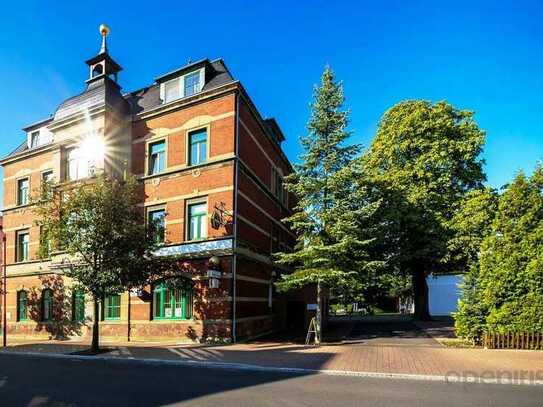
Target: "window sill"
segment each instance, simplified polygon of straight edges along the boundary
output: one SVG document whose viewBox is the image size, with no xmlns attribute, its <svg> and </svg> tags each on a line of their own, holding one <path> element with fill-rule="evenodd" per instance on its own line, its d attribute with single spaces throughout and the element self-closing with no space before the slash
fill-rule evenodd
<svg viewBox="0 0 543 407">
<path fill-rule="evenodd" d="M 7 265 L 22 265 L 29 264 L 40 263 L 49 260 L 35 259 L 37 260 L 32 260 L 16 261 L 12 263 L 8 263 Z"/>
<path fill-rule="evenodd" d="M 29 203 L 25 203 L 27 204 L 17 204 L 14 206 L 7 208 L 10 210 L 14 210 L 23 209 L 33 206 Z"/>
<path fill-rule="evenodd" d="M 228 156 L 226 157 L 220 157 L 218 158 L 210 157 L 203 163 L 191 165 L 182 164 L 178 166 L 167 168 L 163 171 L 159 173 L 153 174 L 140 175 L 139 179 L 143 181 L 159 177 L 164 176 L 172 175 L 181 172 L 188 171 L 192 171 L 196 169 L 203 168 L 216 164 L 224 162 L 233 160 L 236 156 Z"/>
<path fill-rule="evenodd" d="M 174 318 L 170 319 L 164 318 L 154 318 L 150 320 L 150 322 L 155 323 L 161 324 L 174 323 L 182 324 L 183 323 L 194 323 L 195 319 L 193 318 L 188 319 Z"/>
</svg>

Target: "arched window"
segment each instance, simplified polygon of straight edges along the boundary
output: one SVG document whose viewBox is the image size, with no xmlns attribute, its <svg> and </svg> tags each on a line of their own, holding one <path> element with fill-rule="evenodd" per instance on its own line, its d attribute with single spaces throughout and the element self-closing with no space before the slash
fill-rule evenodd
<svg viewBox="0 0 543 407">
<path fill-rule="evenodd" d="M 42 292 L 42 320 L 45 321 L 49 321 L 53 320 L 53 293 L 51 289 L 44 289 Z"/>
<path fill-rule="evenodd" d="M 93 78 L 102 74 L 103 74 L 103 68 L 101 64 L 96 64 L 98 65 L 95 65 L 92 71 L 92 76 Z"/>
<path fill-rule="evenodd" d="M 27 292 L 24 290 L 22 290 L 17 292 L 17 321 L 23 321 L 27 320 L 28 316 L 28 303 Z"/>
<path fill-rule="evenodd" d="M 163 282 L 154 287 L 153 298 L 153 319 L 188 319 L 192 318 L 193 308 L 193 291 L 192 287 L 184 288 L 171 287 Z"/>
</svg>

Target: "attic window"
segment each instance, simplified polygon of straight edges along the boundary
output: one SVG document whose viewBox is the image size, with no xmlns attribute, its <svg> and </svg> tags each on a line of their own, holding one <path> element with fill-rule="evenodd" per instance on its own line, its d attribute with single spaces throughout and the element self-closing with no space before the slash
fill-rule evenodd
<svg viewBox="0 0 543 407">
<path fill-rule="evenodd" d="M 180 93 L 179 78 L 164 83 L 164 101 L 167 102 L 180 98 Z"/>
<path fill-rule="evenodd" d="M 196 71 L 185 76 L 184 79 L 184 96 L 189 96 L 199 92 L 200 90 L 200 72 Z"/>
<path fill-rule="evenodd" d="M 182 76 L 175 78 L 160 84 L 161 98 L 165 104 L 167 103 L 180 98 L 191 96 L 201 91 L 203 87 L 204 77 L 204 68 L 194 71 Z"/>
<path fill-rule="evenodd" d="M 30 148 L 34 148 L 38 147 L 41 143 L 40 136 L 40 131 L 38 130 L 39 131 L 35 131 L 30 134 Z"/>
</svg>

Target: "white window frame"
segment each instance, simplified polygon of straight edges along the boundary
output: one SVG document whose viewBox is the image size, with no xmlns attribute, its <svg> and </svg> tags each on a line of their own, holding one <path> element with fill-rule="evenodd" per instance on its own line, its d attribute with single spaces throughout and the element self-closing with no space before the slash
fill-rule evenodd
<svg viewBox="0 0 543 407">
<path fill-rule="evenodd" d="M 41 144 L 42 146 L 41 134 L 40 130 L 34 130 L 29 133 L 29 148 L 31 148 L 31 149 L 39 147 Z M 36 137 L 36 141 L 34 144 L 34 137 Z"/>
<path fill-rule="evenodd" d="M 19 206 L 28 205 L 30 200 L 30 176 L 25 176 L 27 177 L 22 177 L 17 179 L 16 182 L 16 190 L 17 188 L 16 200 L 17 206 Z M 25 180 L 27 181 L 27 184 L 25 200 L 23 203 L 20 185 L 22 181 L 26 181 Z"/>
<path fill-rule="evenodd" d="M 161 83 L 160 84 L 160 98 L 163 104 L 169 103 L 183 98 L 185 97 L 185 89 L 184 82 L 186 77 L 195 73 L 199 71 L 200 79 L 200 86 L 197 92 L 189 96 L 192 96 L 202 91 L 204 85 L 205 79 L 205 69 L 203 67 L 197 70 L 191 71 L 185 74 Z M 178 89 L 179 93 L 179 97 L 170 100 L 166 100 L 166 91 L 165 93 L 166 84 L 175 83 L 173 82 L 177 82 Z"/>
<path fill-rule="evenodd" d="M 30 260 L 30 231 L 27 229 L 20 229 L 22 230 L 17 230 L 15 234 L 16 238 L 15 263 L 25 262 Z M 27 236 L 27 241 L 25 251 L 21 252 L 20 239 L 23 236 Z"/>
<path fill-rule="evenodd" d="M 85 179 L 91 177 L 91 162 L 83 155 L 81 151 L 81 147 L 73 147 L 66 151 L 65 165 L 66 181 L 75 181 Z M 74 154 L 73 160 L 75 161 L 75 166 L 76 174 L 71 174 L 70 167 L 70 154 Z M 76 151 L 79 153 L 76 155 Z"/>
</svg>

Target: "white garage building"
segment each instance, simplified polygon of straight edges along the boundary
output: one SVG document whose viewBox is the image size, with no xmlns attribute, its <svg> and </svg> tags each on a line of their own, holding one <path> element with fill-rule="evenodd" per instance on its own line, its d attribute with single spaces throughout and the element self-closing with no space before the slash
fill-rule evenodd
<svg viewBox="0 0 543 407">
<path fill-rule="evenodd" d="M 460 296 L 460 290 L 459 285 L 463 280 L 463 275 L 458 274 L 456 275 L 431 275 L 427 277 L 427 281 L 429 293 L 429 311 L 432 316 L 448 316 L 457 311 L 458 303 Z"/>
</svg>

